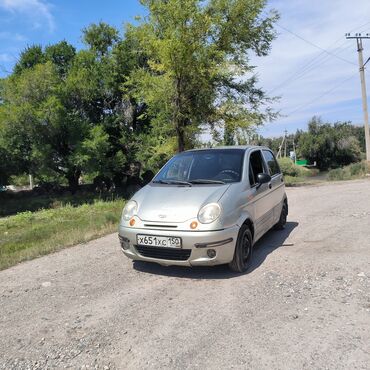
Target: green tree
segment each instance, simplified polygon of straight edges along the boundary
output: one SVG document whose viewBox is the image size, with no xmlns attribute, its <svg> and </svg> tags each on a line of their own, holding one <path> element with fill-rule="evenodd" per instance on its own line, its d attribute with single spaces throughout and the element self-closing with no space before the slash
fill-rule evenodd
<svg viewBox="0 0 370 370">
<path fill-rule="evenodd" d="M 312 162 L 316 161 L 318 168 L 324 170 L 346 165 L 361 160 L 361 155 L 360 144 L 353 132 L 353 126 L 347 122 L 338 122 L 333 125 L 329 123 L 325 123 L 318 117 L 313 117 L 308 124 L 308 132 L 303 133 L 300 137 L 298 144 L 298 151 L 301 156 Z"/>
<path fill-rule="evenodd" d="M 257 87 L 257 81 L 249 60 L 251 53 L 261 57 L 268 54 L 271 42 L 275 36 L 273 25 L 279 16 L 274 12 L 266 16 L 262 15 L 266 4 L 266 0 L 210 0 L 206 2 L 198 0 L 170 0 L 166 1 L 142 0 L 142 4 L 147 7 L 149 13 L 139 26 L 128 25 L 127 35 L 138 40 L 140 53 L 149 57 L 146 68 L 137 68 L 131 73 L 131 77 L 126 85 L 135 91 L 136 98 L 147 103 L 155 125 L 166 127 L 167 135 L 177 137 L 177 151 L 192 147 L 201 127 L 222 127 L 224 131 L 224 142 L 233 143 L 237 129 L 260 124 L 265 120 L 274 118 L 275 114 L 268 107 L 269 100 L 263 91 Z"/>
<path fill-rule="evenodd" d="M 76 49 L 71 45 L 65 41 L 58 42 L 60 43 L 47 46 L 44 53 L 45 55 L 45 60 L 52 62 L 55 65 L 58 72 L 64 78 L 70 68 L 73 61 L 76 53 Z"/>
<path fill-rule="evenodd" d="M 119 33 L 117 29 L 103 22 L 98 23 L 100 24 L 92 24 L 86 28 L 83 29 L 83 41 L 95 52 L 99 55 L 102 56 L 106 55 L 112 47 L 119 39 Z"/>
<path fill-rule="evenodd" d="M 19 60 L 16 64 L 14 68 L 14 73 L 16 74 L 20 74 L 23 70 L 31 68 L 40 63 L 42 63 L 45 61 L 45 57 L 41 45 L 32 45 L 23 50 L 20 55 Z"/>
<path fill-rule="evenodd" d="M 19 171 L 35 174 L 63 175 L 67 180 L 72 190 L 76 190 L 81 170 L 77 164 L 82 142 L 88 133 L 87 121 L 79 120 L 63 105 L 63 84 L 54 65 L 50 61 L 25 70 L 19 75 L 14 75 L 8 78 L 4 85 L 3 94 L 4 103 L 2 109 L 3 142 L 5 142 L 13 160 L 18 163 Z"/>
</svg>

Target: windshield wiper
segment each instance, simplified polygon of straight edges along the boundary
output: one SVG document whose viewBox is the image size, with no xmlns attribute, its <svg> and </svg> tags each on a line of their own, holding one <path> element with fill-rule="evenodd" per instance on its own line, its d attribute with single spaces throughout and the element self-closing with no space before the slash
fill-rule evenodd
<svg viewBox="0 0 370 370">
<path fill-rule="evenodd" d="M 190 183 L 195 184 L 225 184 L 225 182 L 220 180 L 203 179 L 194 179 L 196 180 L 191 180 Z"/>
<path fill-rule="evenodd" d="M 157 183 L 173 185 L 181 185 L 192 186 L 192 183 L 186 181 L 174 180 L 155 180 L 157 181 L 153 181 L 153 183 Z"/>
</svg>

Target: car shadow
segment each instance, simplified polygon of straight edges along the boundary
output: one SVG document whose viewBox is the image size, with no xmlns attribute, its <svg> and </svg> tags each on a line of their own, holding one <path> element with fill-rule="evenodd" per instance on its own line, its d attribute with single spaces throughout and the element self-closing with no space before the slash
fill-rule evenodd
<svg viewBox="0 0 370 370">
<path fill-rule="evenodd" d="M 134 261 L 133 264 L 134 269 L 141 272 L 146 273 L 171 277 L 195 279 L 228 279 L 237 277 L 244 274 L 236 273 L 230 271 L 227 265 L 209 266 L 198 266 L 194 267 L 180 266 L 164 266 L 154 263 L 139 261 Z M 275 230 L 271 230 L 262 237 L 255 245 L 254 250 L 252 265 L 245 274 L 251 273 L 263 263 L 268 255 L 277 249 L 284 246 L 286 240 L 294 229 L 298 226 L 298 222 L 287 222 L 285 229 L 277 231 Z"/>
<path fill-rule="evenodd" d="M 291 245 L 291 243 L 285 243 L 292 231 L 299 225 L 298 222 L 287 222 L 285 228 L 282 230 L 271 230 L 267 233 L 255 244 L 254 249 L 252 264 L 247 273 L 250 273 L 259 267 L 265 260 L 267 256 L 278 248 Z"/>
</svg>

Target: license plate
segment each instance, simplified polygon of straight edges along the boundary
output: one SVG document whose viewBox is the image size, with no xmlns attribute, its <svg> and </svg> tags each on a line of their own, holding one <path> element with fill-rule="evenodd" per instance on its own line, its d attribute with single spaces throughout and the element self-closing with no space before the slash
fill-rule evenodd
<svg viewBox="0 0 370 370">
<path fill-rule="evenodd" d="M 181 248 L 181 238 L 177 237 L 160 236 L 148 235 L 137 235 L 137 244 L 140 245 L 145 246 L 162 247 L 177 248 Z"/>
</svg>

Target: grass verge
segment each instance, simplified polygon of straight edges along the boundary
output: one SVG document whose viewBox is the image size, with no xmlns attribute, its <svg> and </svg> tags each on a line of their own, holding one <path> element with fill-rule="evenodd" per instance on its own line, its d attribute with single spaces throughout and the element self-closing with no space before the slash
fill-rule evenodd
<svg viewBox="0 0 370 370">
<path fill-rule="evenodd" d="M 365 178 L 368 173 L 370 173 L 370 167 L 367 163 L 366 161 L 362 161 L 362 162 L 350 164 L 350 165 L 339 168 L 334 169 L 329 171 L 328 175 L 328 179 L 331 181 L 345 180 L 349 180 Z"/>
<path fill-rule="evenodd" d="M 34 191 L 22 191 L 24 192 L 10 193 L 0 193 L 0 217 L 10 216 L 22 212 L 30 211 L 34 212 L 39 210 L 52 208 L 56 209 L 68 204 L 75 206 L 80 206 L 87 203 L 89 204 L 93 204 L 98 201 L 112 201 L 123 197 L 123 194 L 119 192 L 115 193 L 106 192 L 104 193 L 98 193 L 91 191 L 78 191 L 77 193 L 73 194 L 67 191 L 63 193 L 39 194 Z"/>
<path fill-rule="evenodd" d="M 66 247 L 85 242 L 112 232 L 116 231 L 123 206 L 125 201 L 122 199 L 105 202 L 101 201 L 76 207 L 70 205 L 66 205 L 56 209 L 41 210 L 36 212 L 27 211 L 6 218 L 0 219 L 0 270 L 11 266 L 19 262 L 35 258 L 61 249 Z"/>
</svg>

